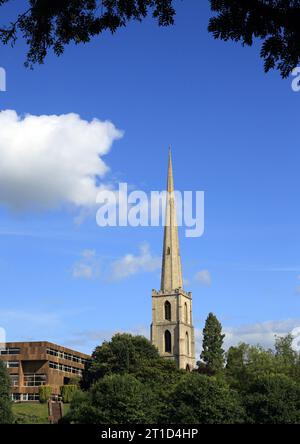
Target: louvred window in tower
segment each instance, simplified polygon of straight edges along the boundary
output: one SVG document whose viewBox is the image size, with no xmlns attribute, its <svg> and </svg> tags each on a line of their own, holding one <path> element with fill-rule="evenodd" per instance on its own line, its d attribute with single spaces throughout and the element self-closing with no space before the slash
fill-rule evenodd
<svg viewBox="0 0 300 444">
<path fill-rule="evenodd" d="M 171 345 L 172 347 L 171 341 L 172 343 L 171 338 L 171 334 L 169 330 L 166 330 L 165 333 L 165 352 L 166 352 L 170 353 L 171 351 Z"/>
<path fill-rule="evenodd" d="M 165 304 L 165 319 L 171 321 L 171 305 L 169 301 L 166 301 Z"/>
</svg>

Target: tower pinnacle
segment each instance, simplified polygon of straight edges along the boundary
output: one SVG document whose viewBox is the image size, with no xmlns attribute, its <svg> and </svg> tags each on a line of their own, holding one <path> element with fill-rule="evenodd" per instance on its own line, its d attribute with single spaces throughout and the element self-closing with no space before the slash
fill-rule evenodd
<svg viewBox="0 0 300 444">
<path fill-rule="evenodd" d="M 171 148 L 169 148 L 168 168 L 167 187 L 167 193 L 164 235 L 163 248 L 162 263 L 161 286 L 161 291 L 171 291 L 182 287 L 182 277 L 180 253 L 179 249 L 178 230 L 176 211 L 176 205 L 174 193 L 174 184 L 172 164 Z"/>
</svg>

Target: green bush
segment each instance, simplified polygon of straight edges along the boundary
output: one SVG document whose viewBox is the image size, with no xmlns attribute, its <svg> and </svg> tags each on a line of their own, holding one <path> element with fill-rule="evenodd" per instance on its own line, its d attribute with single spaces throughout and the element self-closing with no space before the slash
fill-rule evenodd
<svg viewBox="0 0 300 444">
<path fill-rule="evenodd" d="M 187 373 L 169 394 L 169 399 L 163 420 L 164 423 L 183 424 L 229 424 L 244 423 L 245 413 L 237 393 L 228 386 L 224 380 L 215 377 L 194 373 Z"/>
<path fill-rule="evenodd" d="M 79 389 L 78 390 L 78 385 L 74 384 L 67 384 L 69 385 L 64 385 L 60 387 L 60 392 L 62 399 L 63 402 L 66 403 L 70 403 L 73 399 L 74 395 Z"/>
<path fill-rule="evenodd" d="M 251 381 L 243 397 L 243 401 L 248 417 L 248 422 L 262 424 L 300 424 L 300 385 L 287 376 L 282 374 L 272 374 L 270 375 L 258 375 L 255 380 Z"/>
<path fill-rule="evenodd" d="M 39 401 L 42 403 L 46 403 L 50 398 L 52 393 L 52 389 L 51 386 L 43 385 L 39 387 Z"/>
<path fill-rule="evenodd" d="M 76 392 L 73 400 L 70 406 L 70 411 L 64 418 L 63 422 L 79 424 L 137 424 L 154 423 L 153 418 L 157 402 L 148 386 L 139 381 L 132 375 L 126 374 L 122 375 L 118 374 L 108 375 L 97 381 L 91 388 L 89 392 Z"/>
</svg>

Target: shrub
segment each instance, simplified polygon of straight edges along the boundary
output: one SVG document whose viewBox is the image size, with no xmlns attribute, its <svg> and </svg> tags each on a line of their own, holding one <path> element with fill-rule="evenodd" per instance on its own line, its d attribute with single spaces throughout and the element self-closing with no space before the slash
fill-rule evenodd
<svg viewBox="0 0 300 444">
<path fill-rule="evenodd" d="M 46 403 L 50 398 L 52 393 L 52 389 L 51 386 L 43 385 L 39 387 L 39 401 L 42 403 Z"/>
<path fill-rule="evenodd" d="M 66 403 L 70 403 L 73 399 L 74 395 L 78 390 L 78 385 L 72 384 L 67 384 L 69 385 L 64 385 L 60 387 L 60 392 L 62 399 L 63 402 Z"/>
</svg>

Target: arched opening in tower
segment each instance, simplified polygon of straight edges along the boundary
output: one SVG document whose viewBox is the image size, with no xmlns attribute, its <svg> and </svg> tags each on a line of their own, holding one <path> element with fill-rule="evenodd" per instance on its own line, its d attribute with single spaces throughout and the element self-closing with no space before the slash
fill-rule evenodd
<svg viewBox="0 0 300 444">
<path fill-rule="evenodd" d="M 165 333 L 165 352 L 171 353 L 171 345 L 172 347 L 171 340 L 171 334 L 169 330 L 166 330 Z"/>
</svg>

